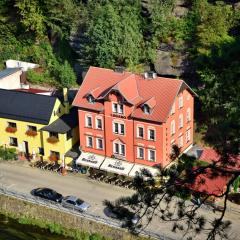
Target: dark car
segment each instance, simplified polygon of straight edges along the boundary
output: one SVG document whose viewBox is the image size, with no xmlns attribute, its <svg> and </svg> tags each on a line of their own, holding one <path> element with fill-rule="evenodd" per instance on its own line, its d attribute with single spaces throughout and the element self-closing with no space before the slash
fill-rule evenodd
<svg viewBox="0 0 240 240">
<path fill-rule="evenodd" d="M 43 198 L 49 200 L 57 202 L 61 202 L 63 197 L 62 195 L 56 192 L 56 191 L 49 188 L 38 188 L 31 191 L 32 195 Z"/>
</svg>

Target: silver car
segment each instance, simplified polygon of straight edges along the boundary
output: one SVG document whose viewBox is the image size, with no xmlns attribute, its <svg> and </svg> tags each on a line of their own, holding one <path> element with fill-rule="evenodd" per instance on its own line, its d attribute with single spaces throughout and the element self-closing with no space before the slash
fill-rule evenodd
<svg viewBox="0 0 240 240">
<path fill-rule="evenodd" d="M 67 196 L 62 199 L 62 206 L 68 208 L 82 212 L 87 211 L 87 210 L 90 206 L 89 204 L 78 198 L 74 196 Z"/>
</svg>

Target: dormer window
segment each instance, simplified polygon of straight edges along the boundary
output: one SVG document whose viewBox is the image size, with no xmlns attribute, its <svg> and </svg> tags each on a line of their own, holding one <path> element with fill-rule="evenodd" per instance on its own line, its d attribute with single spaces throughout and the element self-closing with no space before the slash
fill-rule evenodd
<svg viewBox="0 0 240 240">
<path fill-rule="evenodd" d="M 95 100 L 93 96 L 92 95 L 88 95 L 87 97 L 87 101 L 92 104 L 95 103 Z"/>
<path fill-rule="evenodd" d="M 143 107 L 143 112 L 146 114 L 150 114 L 150 107 L 146 104 L 144 104 Z"/>
</svg>

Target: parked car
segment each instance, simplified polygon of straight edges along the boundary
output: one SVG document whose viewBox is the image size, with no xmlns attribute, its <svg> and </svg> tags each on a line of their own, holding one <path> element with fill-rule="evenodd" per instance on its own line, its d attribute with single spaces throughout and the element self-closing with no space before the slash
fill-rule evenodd
<svg viewBox="0 0 240 240">
<path fill-rule="evenodd" d="M 118 211 L 117 209 L 113 209 L 111 210 L 110 208 L 106 207 L 104 210 L 105 215 L 108 217 L 115 219 L 124 220 L 122 221 L 126 220 L 126 218 L 124 214 L 125 211 L 129 211 L 126 209 L 122 208 L 120 212 L 120 216 L 117 212 Z M 131 223 L 134 225 L 135 225 L 139 222 L 140 218 L 139 215 L 135 214 L 134 213 L 131 219 Z"/>
<path fill-rule="evenodd" d="M 53 201 L 58 202 L 60 203 L 62 200 L 63 196 L 59 193 L 52 189 L 48 188 L 39 188 L 32 190 L 31 194 L 38 197 Z"/>
<path fill-rule="evenodd" d="M 81 199 L 74 196 L 67 196 L 62 199 L 62 206 L 68 208 L 69 208 L 82 212 L 87 211 L 87 210 L 90 206 L 91 205 L 87 203 L 82 200 Z"/>
</svg>

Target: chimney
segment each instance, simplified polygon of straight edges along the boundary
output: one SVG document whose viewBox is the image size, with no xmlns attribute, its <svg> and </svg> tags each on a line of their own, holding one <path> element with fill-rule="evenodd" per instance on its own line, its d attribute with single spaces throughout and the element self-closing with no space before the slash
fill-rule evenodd
<svg viewBox="0 0 240 240">
<path fill-rule="evenodd" d="M 144 74 L 144 78 L 146 79 L 150 79 L 148 80 L 152 79 L 156 79 L 157 77 L 157 73 L 152 71 L 148 71 L 150 72 L 145 72 Z"/>
<path fill-rule="evenodd" d="M 63 93 L 64 103 L 63 103 L 65 107 L 65 114 L 69 114 L 69 107 L 70 109 L 68 98 L 68 89 L 67 88 L 63 88 Z"/>
</svg>

